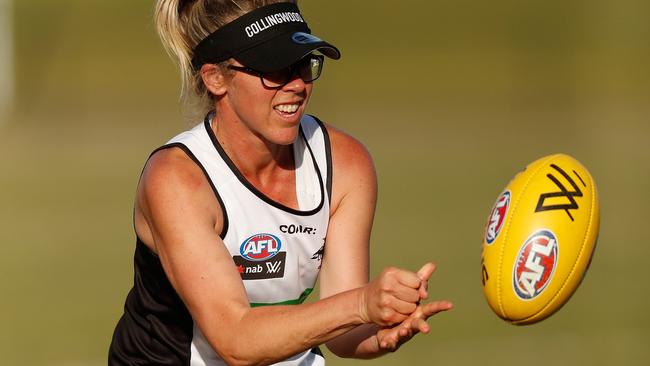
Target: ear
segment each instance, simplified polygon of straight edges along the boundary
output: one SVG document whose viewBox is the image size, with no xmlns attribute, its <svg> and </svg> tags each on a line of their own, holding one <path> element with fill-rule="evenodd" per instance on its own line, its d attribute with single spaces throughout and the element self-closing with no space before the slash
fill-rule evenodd
<svg viewBox="0 0 650 366">
<path fill-rule="evenodd" d="M 216 96 L 223 96 L 226 92 L 226 79 L 221 70 L 217 65 L 213 64 L 203 64 L 200 70 L 200 74 L 204 84 L 210 93 Z"/>
</svg>

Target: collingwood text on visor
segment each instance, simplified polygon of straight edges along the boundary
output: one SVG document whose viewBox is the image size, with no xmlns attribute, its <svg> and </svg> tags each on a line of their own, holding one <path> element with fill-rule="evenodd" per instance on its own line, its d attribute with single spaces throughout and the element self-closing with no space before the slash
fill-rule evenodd
<svg viewBox="0 0 650 366">
<path fill-rule="evenodd" d="M 261 19 L 256 21 L 245 28 L 245 31 L 248 37 L 251 38 L 257 34 L 265 30 L 274 26 L 282 23 L 295 22 L 300 22 L 305 23 L 304 19 L 303 19 L 299 13 L 295 12 L 283 12 L 267 16 Z"/>
</svg>

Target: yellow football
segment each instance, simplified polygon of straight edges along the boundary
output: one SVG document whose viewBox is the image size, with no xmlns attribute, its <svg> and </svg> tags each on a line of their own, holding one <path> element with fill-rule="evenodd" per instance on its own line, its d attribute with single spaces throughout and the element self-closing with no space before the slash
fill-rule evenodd
<svg viewBox="0 0 650 366">
<path fill-rule="evenodd" d="M 484 294 L 492 310 L 503 319 L 517 325 L 536 323 L 550 316 L 566 303 L 581 282 L 589 266 L 596 244 L 599 228 L 599 202 L 595 184 L 589 171 L 572 157 L 562 154 L 555 154 L 534 161 L 514 177 L 498 198 L 488 218 L 483 241 L 482 266 L 482 277 Z"/>
</svg>

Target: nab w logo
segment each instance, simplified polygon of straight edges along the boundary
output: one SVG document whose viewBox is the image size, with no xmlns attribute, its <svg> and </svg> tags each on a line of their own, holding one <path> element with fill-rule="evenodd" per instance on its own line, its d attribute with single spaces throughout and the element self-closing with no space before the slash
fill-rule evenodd
<svg viewBox="0 0 650 366">
<path fill-rule="evenodd" d="M 557 171 L 569 184 L 573 190 L 568 190 L 565 186 L 556 176 L 551 173 L 547 174 L 547 177 L 559 188 L 559 192 L 544 193 L 540 195 L 535 212 L 539 212 L 553 210 L 564 210 L 572 221 L 575 221 L 569 210 L 580 209 L 575 197 L 582 197 L 583 193 L 571 176 L 558 166 L 551 163 L 551 167 Z M 585 182 L 574 169 L 573 173 L 578 179 L 585 188 L 586 186 Z M 557 203 L 557 198 L 562 198 L 564 202 Z M 547 201 L 556 202 L 554 203 L 548 203 Z"/>
<path fill-rule="evenodd" d="M 287 252 L 278 252 L 271 260 L 255 261 L 249 260 L 242 256 L 233 255 L 233 260 L 243 280 L 263 280 L 279 278 L 283 278 L 285 269 L 286 258 Z"/>
<path fill-rule="evenodd" d="M 282 262 L 280 261 L 277 261 L 273 262 L 267 262 L 265 263 L 267 268 L 267 273 L 272 274 L 278 273 L 280 271 Z"/>
</svg>

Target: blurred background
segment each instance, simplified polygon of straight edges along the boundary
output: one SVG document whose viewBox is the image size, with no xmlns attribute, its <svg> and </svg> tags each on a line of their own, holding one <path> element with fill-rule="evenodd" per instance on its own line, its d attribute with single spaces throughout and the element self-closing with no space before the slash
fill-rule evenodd
<svg viewBox="0 0 650 366">
<path fill-rule="evenodd" d="M 341 48 L 343 60 L 326 63 L 325 73 L 318 82 L 309 112 L 357 136 L 373 154 L 379 175 L 380 195 L 372 243 L 373 275 L 389 264 L 415 269 L 427 258 L 440 266 L 431 283 L 432 297 L 454 300 L 456 308 L 431 320 L 432 332 L 405 345 L 399 352 L 369 363 L 376 365 L 505 365 L 646 364 L 650 358 L 650 288 L 648 284 L 650 176 L 650 2 L 643 0 L 414 1 L 328 1 L 302 1 L 301 8 L 314 32 Z M 106 365 L 107 348 L 132 280 L 134 237 L 131 222 L 132 200 L 139 173 L 150 151 L 198 121 L 186 120 L 178 104 L 179 76 L 162 49 L 152 26 L 153 1 L 102 0 L 0 0 L 0 365 Z M 588 275 L 569 303 L 550 319 L 532 326 L 516 327 L 503 322 L 490 311 L 483 297 L 480 278 L 481 237 L 485 220 L 498 194 L 516 172 L 536 158 L 556 152 L 570 153 L 590 169 L 599 186 L 602 213 L 599 245 Z M 330 356 L 329 365 L 357 364 Z"/>
</svg>

